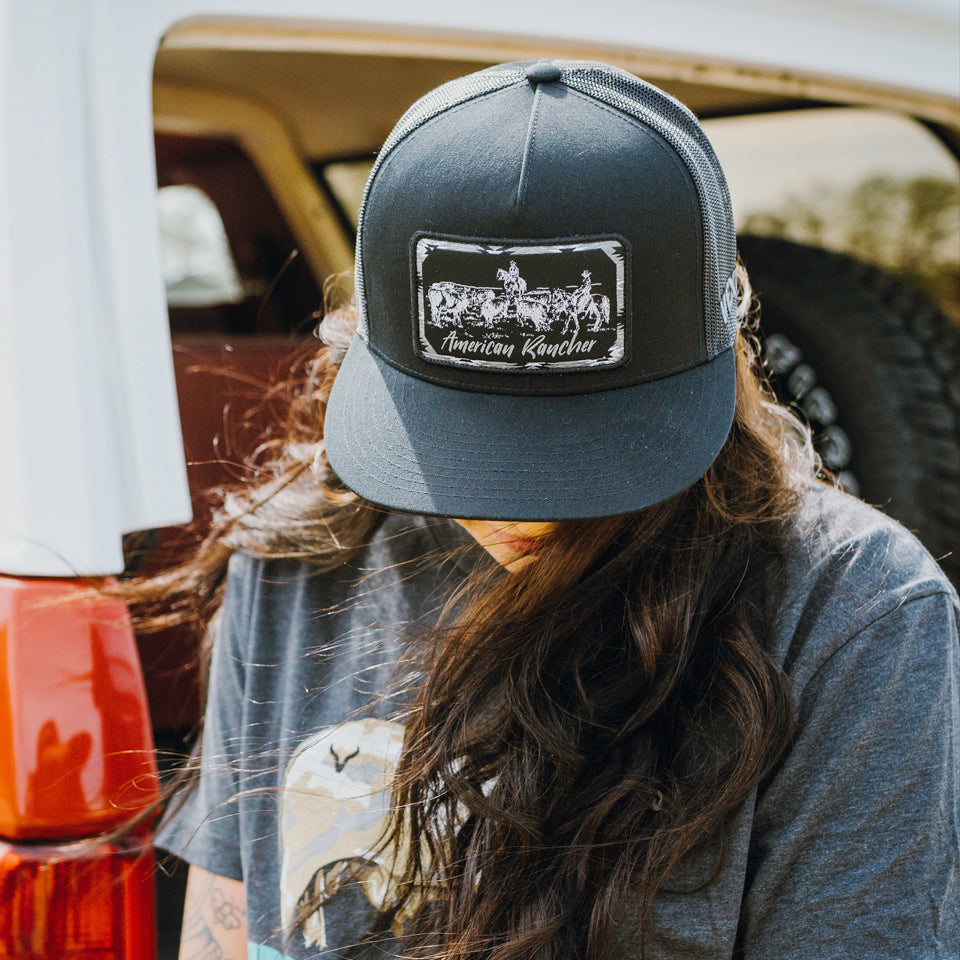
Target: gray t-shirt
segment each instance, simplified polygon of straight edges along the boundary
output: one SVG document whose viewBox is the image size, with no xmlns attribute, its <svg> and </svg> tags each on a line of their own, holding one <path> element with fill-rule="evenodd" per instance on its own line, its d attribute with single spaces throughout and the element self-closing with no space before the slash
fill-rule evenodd
<svg viewBox="0 0 960 960">
<path fill-rule="evenodd" d="M 787 540 L 786 591 L 771 640 L 771 653 L 789 674 L 797 706 L 796 735 L 777 768 L 736 817 L 725 837 L 680 864 L 670 886 L 695 892 L 658 894 L 646 950 L 648 960 L 732 958 L 791 960 L 947 960 L 960 956 L 960 651 L 957 596 L 925 550 L 899 524 L 843 494 L 818 486 L 811 490 Z M 390 877 L 371 852 L 388 810 L 390 778 L 402 743 L 402 697 L 371 704 L 388 681 L 405 632 L 418 621 L 428 624 L 469 562 L 425 562 L 462 537 L 443 521 L 391 516 L 364 555 L 333 573 L 317 575 L 304 563 L 233 558 L 212 669 L 200 785 L 160 841 L 207 870 L 245 882 L 251 959 L 354 957 L 349 948 L 363 933 Z M 300 899 L 361 858 L 360 878 L 289 937 L 283 936 Z M 636 916 L 626 915 L 619 924 L 616 956 L 640 958 Z M 391 956 L 389 943 L 359 955 Z"/>
</svg>

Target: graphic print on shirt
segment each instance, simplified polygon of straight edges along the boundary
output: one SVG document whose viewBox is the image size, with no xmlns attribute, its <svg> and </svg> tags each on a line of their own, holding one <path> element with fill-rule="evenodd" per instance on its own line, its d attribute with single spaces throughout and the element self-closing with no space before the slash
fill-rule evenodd
<svg viewBox="0 0 960 960">
<path fill-rule="evenodd" d="M 366 718 L 323 729 L 303 743 L 292 756 L 285 773 L 280 801 L 281 905 L 285 925 L 292 926 L 298 918 L 301 906 L 314 900 L 316 894 L 333 890 L 347 869 L 355 879 L 341 890 L 331 904 L 320 908 L 307 918 L 302 930 L 305 947 L 324 949 L 343 945 L 331 941 L 330 927 L 349 921 L 350 929 L 357 929 L 358 913 L 369 913 L 371 921 L 390 890 L 392 878 L 390 867 L 397 861 L 391 848 L 376 856 L 375 851 L 388 823 L 392 781 L 401 753 L 404 729 L 400 723 Z M 392 933 L 398 936 L 409 913 L 398 916 Z"/>
<path fill-rule="evenodd" d="M 626 241 L 614 238 L 600 240 L 518 244 L 469 242 L 422 236 L 416 244 L 416 282 L 419 319 L 418 346 L 421 357 L 431 362 L 501 371 L 539 372 L 588 370 L 619 365 L 626 359 L 625 333 L 627 257 Z"/>
</svg>

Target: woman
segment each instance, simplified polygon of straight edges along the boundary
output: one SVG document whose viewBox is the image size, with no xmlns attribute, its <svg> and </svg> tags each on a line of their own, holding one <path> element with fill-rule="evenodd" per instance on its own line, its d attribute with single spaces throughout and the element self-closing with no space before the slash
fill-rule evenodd
<svg viewBox="0 0 960 960">
<path fill-rule="evenodd" d="M 163 835 L 192 862 L 182 955 L 278 957 L 598 958 L 955 956 L 960 936 L 957 849 L 958 644 L 956 595 L 917 542 L 894 522 L 815 480 L 810 448 L 796 422 L 763 393 L 745 321 L 751 296 L 737 265 L 729 198 L 719 165 L 697 122 L 676 100 L 602 63 L 507 64 L 445 85 L 412 107 L 388 140 L 372 172 L 359 216 L 356 307 L 330 313 L 320 331 L 327 343 L 300 407 L 318 415 L 295 430 L 263 488 L 226 500 L 223 523 L 193 568 L 210 585 L 235 548 L 214 650 L 199 785 Z M 464 548 L 463 527 L 486 553 Z"/>
</svg>

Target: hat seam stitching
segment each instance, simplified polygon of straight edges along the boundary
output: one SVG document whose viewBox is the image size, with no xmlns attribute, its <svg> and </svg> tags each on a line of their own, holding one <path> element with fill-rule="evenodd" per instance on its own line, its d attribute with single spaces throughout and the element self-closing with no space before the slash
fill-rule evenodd
<svg viewBox="0 0 960 960">
<path fill-rule="evenodd" d="M 679 156 L 677 151 L 661 133 L 641 120 L 631 117 L 598 99 L 592 97 L 573 87 L 567 86 L 569 94 L 592 106 L 594 106 L 629 125 L 643 133 L 650 135 L 651 140 L 657 147 L 683 175 L 681 179 L 693 201 L 693 205 L 697 213 L 696 222 L 698 234 L 700 255 L 697 259 L 698 287 L 702 301 L 700 322 L 697 326 L 697 337 L 703 362 L 710 359 L 706 331 L 710 310 L 706 297 L 705 266 L 707 237 L 704 228 L 704 219 L 707 212 L 693 173 L 685 161 Z"/>
<path fill-rule="evenodd" d="M 532 150 L 536 133 L 536 128 L 539 117 L 539 108 L 542 95 L 541 88 L 538 83 L 534 96 L 521 165 L 520 174 L 515 202 L 515 207 L 519 207 L 524 200 L 526 189 L 528 161 Z"/>
<path fill-rule="evenodd" d="M 656 143 L 659 150 L 667 156 L 672 164 L 684 174 L 682 179 L 693 199 L 695 208 L 698 214 L 697 221 L 700 254 L 697 264 L 702 301 L 702 322 L 698 327 L 698 338 L 702 353 L 708 360 L 710 351 L 707 342 L 706 331 L 711 309 L 706 296 L 706 275 L 705 266 L 708 238 L 704 226 L 710 212 L 698 187 L 696 177 L 687 162 L 680 156 L 678 151 L 663 134 L 642 120 L 629 116 L 616 108 L 573 87 L 567 87 L 569 93 L 587 103 L 597 107 L 602 110 L 641 131 L 652 135 L 652 142 Z"/>
<path fill-rule="evenodd" d="M 365 189 L 372 193 L 373 180 L 380 177 L 383 172 L 393 163 L 397 156 L 396 147 L 401 143 L 410 141 L 419 136 L 428 126 L 441 117 L 447 117 L 464 109 L 481 96 L 492 96 L 519 84 L 515 82 L 497 88 L 448 107 L 431 116 L 414 128 L 391 148 L 390 153 L 379 163 L 375 172 Z M 364 342 L 369 342 L 369 299 L 366 293 L 366 271 L 362 271 L 361 276 L 361 288 L 357 291 L 362 301 L 365 323 L 365 333 Z M 363 260 L 362 237 L 358 237 L 359 241 L 357 249 L 358 260 Z"/>
<path fill-rule="evenodd" d="M 736 243 L 728 186 L 715 151 L 697 118 L 690 109 L 672 96 L 637 77 L 613 67 L 613 75 L 621 75 L 630 87 L 637 85 L 658 99 L 658 105 L 646 111 L 654 115 L 655 122 L 643 114 L 642 119 L 682 157 L 696 186 L 702 209 L 703 247 L 704 264 L 703 277 L 706 314 L 705 335 L 708 356 L 712 355 L 718 342 L 727 347 L 732 342 L 738 325 L 735 316 L 725 313 L 723 297 L 725 287 L 724 268 L 729 253 L 729 270 L 733 271 L 736 259 Z M 569 86 L 583 94 L 630 116 L 635 116 L 617 103 L 579 85 L 594 83 L 610 95 L 616 94 L 636 105 L 637 99 L 632 90 L 623 91 L 608 83 L 610 72 L 609 67 L 600 71 L 604 77 L 595 77 L 592 70 L 571 71 Z M 732 250 L 726 250 L 723 224 L 729 225 L 732 241 Z M 671 109 L 678 113 L 680 122 L 669 114 Z M 670 109 L 663 111 L 664 103 Z"/>
<path fill-rule="evenodd" d="M 391 143 L 386 153 L 381 149 L 374 161 L 374 165 L 369 182 L 365 185 L 358 218 L 357 241 L 355 248 L 355 260 L 362 263 L 362 233 L 360 227 L 365 217 L 368 195 L 371 191 L 373 181 L 380 173 L 385 166 L 392 162 L 398 146 L 436 118 L 467 106 L 477 99 L 491 95 L 525 82 L 525 77 L 519 75 L 513 79 L 487 90 L 476 91 L 466 98 L 452 103 L 425 118 L 402 137 L 398 137 L 395 142 Z M 365 278 L 361 269 L 360 275 L 361 283 L 356 290 L 360 321 L 358 333 L 365 334 L 367 325 L 367 304 Z M 416 105 L 414 103 L 400 119 L 399 124 Z M 390 142 L 392 131 L 384 145 Z M 454 80 L 449 83 L 454 84 L 458 80 Z M 456 78 L 462 80 L 468 78 Z"/>
</svg>

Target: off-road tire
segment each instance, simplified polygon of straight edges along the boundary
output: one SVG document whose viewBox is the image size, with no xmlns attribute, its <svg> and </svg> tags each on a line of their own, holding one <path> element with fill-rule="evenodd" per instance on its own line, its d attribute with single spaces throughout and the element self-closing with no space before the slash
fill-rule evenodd
<svg viewBox="0 0 960 960">
<path fill-rule="evenodd" d="M 816 444 L 825 464 L 847 488 L 899 520 L 922 540 L 954 582 L 960 585 L 960 331 L 925 295 L 881 270 L 844 255 L 779 239 L 747 236 L 740 239 L 740 252 L 761 305 L 760 322 L 768 371 L 777 396 L 801 410 L 813 428 Z"/>
</svg>

